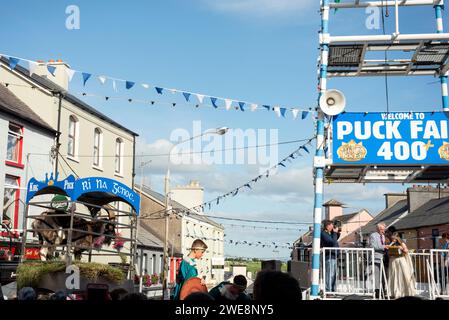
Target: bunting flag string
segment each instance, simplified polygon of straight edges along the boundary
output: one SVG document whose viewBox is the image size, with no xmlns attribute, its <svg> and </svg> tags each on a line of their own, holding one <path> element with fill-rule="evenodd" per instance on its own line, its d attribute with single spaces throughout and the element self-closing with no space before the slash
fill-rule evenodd
<svg viewBox="0 0 449 320">
<path fill-rule="evenodd" d="M 301 153 L 303 149 L 306 153 L 310 153 L 306 146 L 310 146 L 315 137 L 308 139 L 308 141 L 300 146 L 286 157 L 279 162 L 256 177 L 240 186 L 232 190 L 227 193 L 189 209 L 179 212 L 182 214 L 188 215 L 191 214 L 191 210 L 198 212 L 202 212 L 206 207 L 210 210 L 212 205 L 219 205 L 220 201 L 230 196 L 234 197 L 238 195 L 240 191 L 246 188 L 252 190 L 252 185 L 260 181 L 264 176 L 267 178 L 269 177 L 272 171 L 276 170 L 279 166 L 286 167 L 286 162 L 290 162 L 289 159 L 296 159 L 297 157 L 302 155 Z"/>
<path fill-rule="evenodd" d="M 185 98 L 186 102 L 190 102 L 191 96 L 194 96 L 199 104 L 203 104 L 205 96 L 209 98 L 214 108 L 217 109 L 222 105 L 228 110 L 232 109 L 232 104 L 235 103 L 236 105 L 235 109 L 244 112 L 248 106 L 251 111 L 257 110 L 260 104 L 251 102 L 202 94 L 184 90 L 171 88 L 155 85 L 151 85 L 147 83 L 140 83 L 140 86 L 145 89 L 153 88 L 157 94 L 162 95 L 166 92 L 169 92 L 173 94 L 179 93 Z M 65 68 L 66 75 L 69 82 L 72 81 L 75 73 L 81 74 L 83 86 L 85 86 L 92 77 L 96 78 L 102 85 L 106 85 L 107 80 L 111 80 L 113 91 L 118 92 L 117 82 L 122 82 L 127 90 L 134 88 L 137 82 L 129 80 L 121 79 L 101 74 L 95 74 L 91 72 L 80 71 L 69 68 Z M 37 67 L 40 63 L 46 65 L 49 73 L 55 76 L 56 67 L 49 62 L 39 62 L 27 59 L 0 53 L 0 57 L 2 56 L 8 59 L 9 67 L 13 70 L 21 61 L 28 62 L 30 75 L 31 74 L 35 73 Z M 287 110 L 291 112 L 293 119 L 296 119 L 300 110 L 302 113 L 302 119 L 306 118 L 308 114 L 314 112 L 314 108 L 282 107 L 278 105 L 274 106 L 263 104 L 262 107 L 269 111 L 274 111 L 277 116 L 280 117 L 286 118 Z"/>
<path fill-rule="evenodd" d="M 270 241 L 272 242 L 251 241 L 243 240 L 225 239 L 223 240 L 219 238 L 214 238 L 206 237 L 202 235 L 187 233 L 186 236 L 191 238 L 204 240 L 219 241 L 223 241 L 226 243 L 237 246 L 238 245 L 242 245 L 258 247 L 267 248 L 274 248 L 293 249 L 293 243 L 289 242 L 281 243 L 283 242 L 276 242 Z"/>
</svg>

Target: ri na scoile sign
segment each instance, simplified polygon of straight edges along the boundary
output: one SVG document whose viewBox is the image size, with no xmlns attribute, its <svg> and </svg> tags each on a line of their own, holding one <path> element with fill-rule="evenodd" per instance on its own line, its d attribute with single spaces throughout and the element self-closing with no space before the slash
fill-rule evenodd
<svg viewBox="0 0 449 320">
<path fill-rule="evenodd" d="M 442 112 L 396 112 L 392 113 L 345 113 L 335 116 L 332 121 L 332 152 L 333 164 L 343 164 L 354 165 L 358 164 L 401 165 L 449 165 L 449 154 L 448 115 Z"/>
</svg>

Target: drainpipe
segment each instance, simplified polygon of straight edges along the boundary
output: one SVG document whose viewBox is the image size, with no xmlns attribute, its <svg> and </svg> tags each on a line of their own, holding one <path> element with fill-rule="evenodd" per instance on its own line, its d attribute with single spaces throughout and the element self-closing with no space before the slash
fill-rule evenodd
<svg viewBox="0 0 449 320">
<path fill-rule="evenodd" d="M 136 137 L 137 136 L 133 135 L 133 159 L 132 176 L 132 188 L 134 191 L 134 182 L 136 173 L 135 172 L 135 159 L 136 149 L 135 151 L 136 143 Z M 141 189 L 143 186 L 144 185 L 141 185 Z"/>
<path fill-rule="evenodd" d="M 61 118 L 62 100 L 63 96 L 62 92 L 58 92 L 59 99 L 58 112 L 57 128 L 56 143 L 56 152 L 55 165 L 54 174 L 56 175 L 58 172 L 58 165 L 60 142 L 60 136 L 61 132 L 60 130 L 61 122 Z"/>
</svg>

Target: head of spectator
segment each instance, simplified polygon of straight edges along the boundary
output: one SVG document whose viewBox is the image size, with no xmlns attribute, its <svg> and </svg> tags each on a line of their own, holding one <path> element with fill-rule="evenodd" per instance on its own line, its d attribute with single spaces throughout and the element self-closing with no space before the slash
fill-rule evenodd
<svg viewBox="0 0 449 320">
<path fill-rule="evenodd" d="M 380 222 L 382 223 L 378 223 L 376 227 L 377 231 L 379 234 L 384 235 L 385 233 L 386 226 L 385 223 L 384 223 Z"/>
<path fill-rule="evenodd" d="M 286 273 L 278 271 L 262 271 L 258 272 L 253 286 L 254 300 L 259 301 L 297 301 L 302 299 L 302 294 L 297 280 Z"/>
<path fill-rule="evenodd" d="M 122 300 L 123 297 L 128 294 L 128 291 L 126 289 L 122 288 L 117 288 L 113 290 L 110 293 L 111 300 L 115 301 Z"/>
<path fill-rule="evenodd" d="M 186 301 L 214 301 L 214 299 L 212 296 L 205 292 L 194 292 L 190 294 L 183 300 Z"/>
<path fill-rule="evenodd" d="M 51 295 L 49 300 L 61 301 L 66 300 L 67 300 L 67 295 L 64 291 L 60 290 Z"/>
<path fill-rule="evenodd" d="M 334 227 L 334 225 L 332 221 L 330 220 L 324 220 L 323 223 L 323 230 L 330 233 L 331 232 L 333 231 Z"/>
<path fill-rule="evenodd" d="M 233 280 L 233 285 L 237 288 L 239 293 L 243 293 L 246 290 L 247 286 L 247 280 L 245 276 L 243 275 L 236 275 Z"/>
<path fill-rule="evenodd" d="M 37 295 L 34 289 L 30 287 L 24 287 L 20 289 L 18 293 L 18 300 L 35 300 L 37 299 Z"/>
<path fill-rule="evenodd" d="M 247 285 L 247 281 L 245 276 L 241 275 L 236 275 L 233 280 L 233 283 L 227 283 L 221 286 L 219 289 L 221 296 L 228 300 L 234 301 L 238 299 L 241 294 L 246 290 Z"/>
<path fill-rule="evenodd" d="M 124 295 L 121 300 L 125 300 L 123 301 L 130 300 L 148 300 L 147 296 L 141 293 L 130 293 L 125 295 Z"/>
<path fill-rule="evenodd" d="M 442 240 L 445 242 L 449 242 L 449 232 L 447 231 L 445 232 L 443 232 L 441 236 Z"/>
</svg>

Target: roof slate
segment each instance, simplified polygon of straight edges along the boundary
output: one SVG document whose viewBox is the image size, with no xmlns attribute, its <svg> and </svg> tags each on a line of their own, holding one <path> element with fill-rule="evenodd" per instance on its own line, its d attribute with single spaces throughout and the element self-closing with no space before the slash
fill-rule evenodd
<svg viewBox="0 0 449 320">
<path fill-rule="evenodd" d="M 449 197 L 445 197 L 440 199 L 434 199 L 427 202 L 423 205 L 414 211 L 403 218 L 394 225 L 398 229 L 409 229 L 430 226 L 440 225 L 445 224 L 449 224 Z"/>
<path fill-rule="evenodd" d="M 376 225 L 381 222 L 382 222 L 389 226 L 397 219 L 408 210 L 407 200 L 401 200 L 392 206 L 383 210 L 376 216 L 367 224 L 362 228 L 362 233 L 366 234 L 371 233 L 376 231 Z"/>
</svg>

